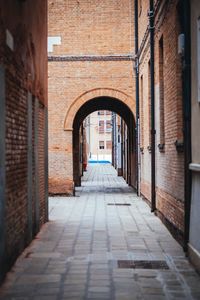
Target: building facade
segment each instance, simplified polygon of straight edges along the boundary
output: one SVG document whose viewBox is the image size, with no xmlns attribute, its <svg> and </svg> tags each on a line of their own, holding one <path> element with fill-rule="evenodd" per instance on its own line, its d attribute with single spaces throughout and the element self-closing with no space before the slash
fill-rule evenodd
<svg viewBox="0 0 200 300">
<path fill-rule="evenodd" d="M 29 243 L 38 231 L 43 223 L 47 221 L 48 217 L 47 200 L 48 195 L 47 178 L 47 158 L 48 152 L 47 145 L 47 49 L 46 45 L 47 27 L 47 5 L 46 1 L 29 1 L 0 1 L 0 281 L 4 278 L 5 274 L 18 256 Z"/>
<path fill-rule="evenodd" d="M 148 1 L 138 1 L 138 35 L 139 49 L 138 53 L 139 73 L 139 97 L 140 105 L 139 109 L 140 121 L 140 134 L 141 188 L 140 193 L 151 202 L 152 194 L 152 188 L 155 188 L 155 199 L 156 203 L 154 208 L 169 228 L 182 238 L 184 231 L 184 162 L 183 139 L 183 106 L 182 83 L 182 58 L 178 51 L 178 46 L 179 36 L 182 32 L 180 1 L 156 1 L 154 8 L 154 56 L 152 60 L 149 20 L 146 15 L 150 9 Z M 154 88 L 154 104 L 152 101 L 152 73 L 151 64 L 154 63 L 154 80 L 153 84 Z M 156 186 L 152 187 L 152 167 L 155 171 L 154 178 Z M 155 135 L 155 151 L 152 146 L 152 130 Z M 152 165 L 152 160 L 153 150 L 155 157 L 155 165 Z M 154 129 L 152 126 L 152 112 L 154 115 Z"/>
<path fill-rule="evenodd" d="M 198 191 L 198 175 L 196 170 L 199 159 L 197 150 L 198 140 L 194 138 L 198 123 L 197 119 L 198 105 L 195 101 L 194 91 L 192 95 L 193 114 L 192 133 L 192 164 L 188 167 L 191 161 L 190 144 L 190 42 L 189 21 L 190 1 L 184 0 L 146 1 L 142 0 L 130 1 L 106 1 L 100 4 L 96 1 L 92 4 L 88 2 L 60 1 L 49 1 L 49 98 L 50 102 L 49 119 L 50 126 L 49 130 L 50 140 L 49 154 L 50 158 L 50 193 L 72 193 L 75 185 L 81 184 L 81 174 L 79 161 L 80 153 L 80 127 L 85 117 L 97 110 L 109 110 L 123 119 L 119 127 L 116 121 L 116 126 L 113 132 L 112 163 L 121 173 L 129 184 L 136 188 L 139 194 L 143 196 L 151 206 L 151 210 L 158 215 L 186 250 L 190 236 L 191 247 L 200 248 L 193 236 L 196 220 L 196 195 Z M 195 168 L 192 178 L 192 207 L 190 219 L 190 177 L 192 168 Z M 193 64 L 198 65 L 194 52 L 192 52 Z M 196 4 L 192 4 L 192 21 Z M 198 83 L 194 80 L 192 87 L 193 91 Z M 197 35 L 191 35 L 194 42 Z M 70 34 L 73 27 L 74 33 Z"/>
<path fill-rule="evenodd" d="M 18 256 L 29 243 L 48 218 L 48 202 L 47 122 L 49 121 L 49 193 L 54 194 L 74 194 L 75 185 L 81 185 L 81 178 L 87 158 L 86 139 L 87 134 L 82 121 L 95 111 L 112 111 L 112 162 L 120 175 L 143 196 L 150 205 L 153 212 L 157 214 L 189 253 L 190 260 L 200 269 L 199 216 L 200 172 L 200 137 L 199 133 L 200 121 L 200 7 L 199 0 L 149 0 L 119 0 L 95 1 L 54 0 L 48 1 L 49 13 L 48 26 L 49 96 L 49 117 L 47 121 L 47 57 L 46 53 L 47 21 L 47 1 L 19 1 L 0 0 L 0 173 L 0 281 Z M 98 139 L 98 151 L 111 147 L 110 138 Z M 98 124 L 98 132 L 107 130 L 106 118 L 102 118 Z"/>
<path fill-rule="evenodd" d="M 74 186 L 80 179 L 80 174 L 75 174 L 80 166 L 76 167 L 77 159 L 72 157 L 78 156 L 79 148 L 78 133 L 75 129 L 76 125 L 76 116 L 82 108 L 81 116 L 87 117 L 87 115 L 97 110 L 111 110 L 116 109 L 127 117 L 131 114 L 134 116 L 135 107 L 134 94 L 135 96 L 133 61 L 134 45 L 134 6 L 132 1 L 126 0 L 115 1 L 111 0 L 105 1 L 62 1 L 57 0 L 53 1 L 49 1 L 49 28 L 48 32 L 49 40 L 49 62 L 48 66 L 49 72 L 49 187 L 50 193 L 67 194 L 73 194 Z M 86 107 L 90 100 L 90 109 Z M 97 99 L 101 100 L 96 103 Z M 121 110 L 122 103 L 124 106 Z"/>
<path fill-rule="evenodd" d="M 100 110 L 93 113 L 88 116 L 86 122 L 86 127 L 88 146 L 88 152 L 89 160 L 92 162 L 111 162 L 112 158 L 112 137 L 111 139 L 112 131 L 112 125 L 111 112 L 109 111 Z"/>
<path fill-rule="evenodd" d="M 189 248 L 189 253 L 191 261 L 194 263 L 198 270 L 200 270 L 200 241 L 198 237 L 199 233 L 200 223 L 200 163 L 200 136 L 199 132 L 200 124 L 200 5 L 199 1 L 192 0 L 191 3 L 191 63 L 191 116 L 192 138 L 191 142 L 192 152 L 192 158 L 190 166 L 192 186 L 191 201 L 190 227 Z"/>
</svg>

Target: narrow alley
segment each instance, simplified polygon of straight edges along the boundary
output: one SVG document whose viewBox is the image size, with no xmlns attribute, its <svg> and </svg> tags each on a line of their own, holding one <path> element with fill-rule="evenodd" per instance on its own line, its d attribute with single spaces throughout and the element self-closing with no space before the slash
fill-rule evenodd
<svg viewBox="0 0 200 300">
<path fill-rule="evenodd" d="M 109 164 L 90 164 L 88 169 L 83 178 L 81 187 L 76 187 L 76 197 L 51 197 L 49 201 L 50 221 L 44 225 L 34 240 L 18 259 L 13 268 L 8 274 L 5 282 L 1 289 L 0 300 L 22 300 L 101 299 L 131 300 L 138 299 L 158 300 L 167 299 L 200 299 L 200 278 L 186 258 L 182 249 L 159 219 L 149 211 L 149 206 L 134 193 L 132 188 L 127 185 L 122 177 L 117 176 L 115 169 Z"/>
</svg>

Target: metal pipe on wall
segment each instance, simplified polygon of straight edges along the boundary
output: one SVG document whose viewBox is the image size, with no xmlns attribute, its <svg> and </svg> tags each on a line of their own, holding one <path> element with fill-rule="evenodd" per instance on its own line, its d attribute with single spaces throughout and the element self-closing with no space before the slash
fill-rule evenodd
<svg viewBox="0 0 200 300">
<path fill-rule="evenodd" d="M 156 135 L 155 126 L 155 97 L 154 76 L 154 0 L 150 0 L 149 3 L 149 22 L 150 42 L 150 64 L 151 84 L 151 210 L 153 213 L 156 209 L 156 202 L 155 181 L 155 133 Z"/>
<path fill-rule="evenodd" d="M 136 88 L 136 167 L 137 169 L 136 174 L 137 190 L 137 194 L 140 195 L 140 124 L 139 105 L 139 66 L 138 47 L 138 0 L 135 0 L 135 68 Z"/>
<path fill-rule="evenodd" d="M 185 200 L 184 205 L 185 211 L 184 234 L 184 250 L 187 251 L 188 247 L 189 238 L 190 220 L 191 198 L 191 172 L 189 168 L 189 164 L 191 163 L 191 44 L 190 21 L 190 0 L 183 0 L 183 27 L 185 38 L 185 45 L 183 61 L 182 85 L 183 89 L 183 103 L 184 125 L 184 182 L 185 180 L 184 187 L 184 196 Z"/>
</svg>

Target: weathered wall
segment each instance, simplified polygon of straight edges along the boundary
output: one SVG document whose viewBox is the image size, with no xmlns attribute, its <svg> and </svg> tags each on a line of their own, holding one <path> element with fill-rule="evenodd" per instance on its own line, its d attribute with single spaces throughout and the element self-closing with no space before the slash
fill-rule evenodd
<svg viewBox="0 0 200 300">
<path fill-rule="evenodd" d="M 50 192 L 57 193 L 70 193 L 73 186 L 72 153 L 72 133 L 73 121 L 76 111 L 88 100 L 88 91 L 97 91 L 96 97 L 106 96 L 105 90 L 113 90 L 113 97 L 120 99 L 119 95 L 125 93 L 127 97 L 134 99 L 135 92 L 133 67 L 134 62 L 129 60 L 127 55 L 134 52 L 134 10 L 132 1 L 106 1 L 102 2 L 96 1 L 72 1 L 64 2 L 60 0 L 49 1 L 49 38 L 60 38 L 60 42 L 54 40 L 54 44 L 49 55 L 49 120 L 50 125 L 49 129 L 50 143 L 49 151 L 50 155 Z M 155 16 L 155 98 L 156 152 L 156 199 L 158 212 L 168 225 L 182 234 L 184 229 L 184 156 L 182 151 L 183 138 L 181 58 L 178 54 L 178 36 L 181 32 L 180 16 L 177 7 L 178 1 L 169 1 L 157 1 Z M 151 178 L 150 103 L 150 69 L 149 62 L 150 58 L 149 47 L 148 16 L 147 16 L 149 1 L 139 1 L 139 46 L 143 45 L 140 55 L 140 83 L 141 149 L 141 192 L 149 201 L 151 197 Z M 135 101 L 132 101 L 131 110 L 135 113 Z M 161 58 L 163 54 L 162 75 L 161 74 Z M 126 158 L 124 158 L 123 168 L 126 168 Z M 164 41 L 161 48 L 161 37 Z M 176 142 L 180 147 L 175 147 Z"/>
<path fill-rule="evenodd" d="M 200 102 L 198 102 L 198 91 L 200 78 L 199 69 L 199 55 L 197 52 L 200 48 L 200 46 L 197 47 L 197 43 L 200 43 L 197 39 L 197 35 L 199 35 L 198 31 L 200 30 L 197 24 L 198 21 L 199 23 L 200 17 L 200 5 L 199 1 L 192 0 L 191 3 L 191 44 L 196 46 L 191 48 L 192 64 L 191 69 L 192 81 L 191 79 L 192 89 L 192 161 L 195 163 L 200 163 L 200 136 L 199 132 L 200 124 Z"/>
<path fill-rule="evenodd" d="M 196 0 L 191 0 L 191 45 L 196 45 L 191 48 L 191 58 L 192 63 L 191 67 L 192 97 L 191 101 L 192 109 L 192 162 L 190 167 L 192 174 L 192 189 L 191 208 L 190 225 L 190 229 L 189 250 L 190 258 L 195 265 L 200 272 L 200 241 L 198 237 L 199 236 L 200 220 L 200 181 L 200 136 L 199 132 L 200 124 L 200 102 L 198 102 L 198 87 L 200 78 L 200 74 L 198 74 L 199 63 L 198 58 L 200 55 L 197 51 L 200 49 L 200 3 Z M 199 36 L 199 41 L 197 40 L 197 36 Z M 199 46 L 197 47 L 198 42 Z"/>
<path fill-rule="evenodd" d="M 112 96 L 118 98 L 117 91 L 124 93 L 132 99 L 131 108 L 134 112 L 135 107 L 134 98 L 135 93 L 134 89 L 133 62 L 126 56 L 134 53 L 133 40 L 134 36 L 133 27 L 134 18 L 133 7 L 133 3 L 127 0 L 123 1 L 117 1 L 113 0 L 105 1 L 67 1 L 55 0 L 49 2 L 49 37 L 61 36 L 61 45 L 53 46 L 53 52 L 49 53 L 50 58 L 49 63 L 49 175 L 49 185 L 51 193 L 71 193 L 73 188 L 72 153 L 72 134 L 70 130 L 64 132 L 64 126 L 66 115 L 69 119 L 72 118 L 68 111 L 70 107 L 78 97 L 89 91 L 93 90 L 102 91 L 102 96 L 107 96 L 105 90 L 111 88 L 113 92 Z M 82 97 L 82 104 L 87 100 Z"/>
<path fill-rule="evenodd" d="M 5 138 L 2 142 L 5 147 L 5 172 L 1 172 L 1 191 L 3 196 L 0 201 L 0 215 L 1 220 L 0 229 L 1 233 L 0 250 L 1 257 L 0 264 L 0 281 L 5 273 L 16 258 L 31 240 L 33 235 L 38 231 L 39 227 L 46 219 L 46 203 L 45 194 L 47 187 L 45 189 L 45 173 L 44 169 L 48 169 L 45 163 L 44 145 L 45 135 L 45 120 L 47 113 L 47 84 L 46 80 L 47 72 L 46 42 L 47 30 L 47 8 L 46 1 L 14 1 L 10 0 L 6 1 L 0 0 L 0 66 L 2 71 L 1 82 L 1 87 L 4 83 L 4 96 L 1 94 L 1 103 L 3 98 L 5 102 L 5 110 L 2 112 L 3 116 L 0 121 L 1 128 L 4 128 Z M 38 219 L 36 219 L 36 215 L 33 208 L 38 208 Z M 2 183 L 2 177 L 5 177 L 5 183 L 3 188 Z M 38 111 L 34 110 L 38 101 Z"/>
<path fill-rule="evenodd" d="M 178 152 L 175 145 L 175 141 L 183 142 L 182 100 L 181 71 L 181 59 L 178 53 L 178 36 L 181 32 L 177 10 L 177 5 L 178 1 L 161 1 L 160 7 L 155 14 L 155 116 L 156 138 L 156 198 L 157 208 L 169 225 L 170 223 L 182 233 L 184 229 L 184 158 L 183 153 Z M 151 159 L 151 153 L 148 149 L 150 142 L 150 79 L 149 62 L 150 58 L 149 47 L 149 34 L 140 57 L 140 97 L 141 135 L 141 147 L 143 148 L 141 154 L 141 192 L 149 201 L 151 197 L 151 171 L 149 162 Z M 139 40 L 141 45 L 148 23 L 148 19 L 146 14 L 148 10 L 149 1 L 141 1 L 142 5 L 139 9 Z M 161 100 L 162 92 L 160 88 L 161 84 L 159 49 L 159 42 L 163 37 L 163 57 L 164 61 L 163 65 L 164 105 L 164 120 L 162 119 L 161 111 L 162 107 Z M 164 149 L 159 149 L 158 145 L 163 143 L 160 137 L 160 125 L 162 120 L 164 124 Z"/>
</svg>

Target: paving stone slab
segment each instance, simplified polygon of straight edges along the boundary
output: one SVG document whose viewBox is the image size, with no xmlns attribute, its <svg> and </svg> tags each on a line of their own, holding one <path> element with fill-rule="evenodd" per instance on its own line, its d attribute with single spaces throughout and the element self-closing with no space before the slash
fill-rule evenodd
<svg viewBox="0 0 200 300">
<path fill-rule="evenodd" d="M 76 197 L 54 197 L 49 199 L 50 222 L 44 225 L 36 238 L 20 257 L 6 279 L 0 291 L 0 299 L 5 300 L 55 300 L 107 299 L 114 300 L 200 300 L 200 278 L 187 259 L 181 247 L 173 238 L 159 219 L 151 213 L 148 205 L 134 193 L 133 189 L 127 185 L 122 177 L 117 176 L 116 172 L 111 165 L 97 165 L 88 167 L 88 172 L 84 175 L 81 187 L 77 188 Z M 169 270 L 131 269 L 119 269 L 117 260 L 131 260 L 166 261 L 169 266 Z M 109 206 L 108 203 L 130 203 L 132 206 Z"/>
</svg>

